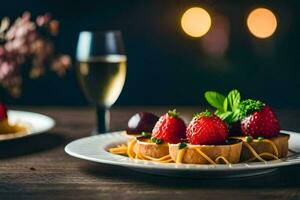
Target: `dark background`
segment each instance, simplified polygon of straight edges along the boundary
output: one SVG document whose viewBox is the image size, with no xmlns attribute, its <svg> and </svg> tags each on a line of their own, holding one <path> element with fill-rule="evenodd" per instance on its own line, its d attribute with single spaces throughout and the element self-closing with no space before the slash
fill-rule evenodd
<svg viewBox="0 0 300 200">
<path fill-rule="evenodd" d="M 76 48 L 77 37 L 80 30 L 89 29 L 105 30 L 110 29 L 120 29 L 123 33 L 128 59 L 128 71 L 125 85 L 122 93 L 116 104 L 121 105 L 204 105 L 203 92 L 207 90 L 216 90 L 226 93 L 232 88 L 236 88 L 240 90 L 244 98 L 248 97 L 259 98 L 276 107 L 300 107 L 299 49 L 299 15 L 300 3 L 293 1 L 220 1 L 183 0 L 137 1 L 128 0 L 112 1 L 55 1 L 51 0 L 37 1 L 27 1 L 11 0 L 4 3 L 0 8 L 0 17 L 8 16 L 14 19 L 26 10 L 30 11 L 34 17 L 45 12 L 51 12 L 55 18 L 60 21 L 60 35 L 57 42 L 57 49 L 74 56 Z M 79 89 L 77 84 L 73 67 L 64 78 L 60 78 L 51 72 L 37 80 L 25 80 L 23 87 L 23 95 L 17 99 L 13 99 L 3 92 L 2 96 L 8 104 L 17 105 L 86 105 L 87 103 Z M 222 15 L 227 21 L 229 30 L 228 47 L 225 53 L 220 56 L 211 55 L 204 50 L 202 43 L 206 36 L 199 38 L 192 38 L 183 32 L 180 25 L 181 16 L 187 9 L 196 6 L 204 7 L 211 15 L 213 21 L 215 16 Z M 277 17 L 278 25 L 276 32 L 270 39 L 258 39 L 251 35 L 246 26 L 246 17 L 252 9 L 261 6 L 271 9 Z"/>
</svg>

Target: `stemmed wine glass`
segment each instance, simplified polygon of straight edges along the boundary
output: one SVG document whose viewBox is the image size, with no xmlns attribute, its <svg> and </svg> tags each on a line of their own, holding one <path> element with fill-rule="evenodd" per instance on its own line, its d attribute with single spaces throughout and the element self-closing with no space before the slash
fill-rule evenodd
<svg viewBox="0 0 300 200">
<path fill-rule="evenodd" d="M 126 66 L 127 58 L 124 51 L 121 31 L 107 31 L 103 32 L 95 31 L 84 31 L 80 32 L 77 46 L 76 57 L 77 60 L 76 71 L 79 83 L 81 88 L 89 102 L 95 106 L 97 110 L 97 126 L 93 134 L 103 133 L 109 131 L 109 121 L 110 117 L 109 110 L 118 98 L 122 90 L 125 81 L 126 73 Z"/>
</svg>

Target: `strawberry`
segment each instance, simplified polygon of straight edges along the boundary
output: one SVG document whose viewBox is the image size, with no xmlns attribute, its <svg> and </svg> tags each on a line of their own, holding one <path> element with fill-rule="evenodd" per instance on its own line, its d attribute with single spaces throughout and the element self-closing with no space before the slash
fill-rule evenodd
<svg viewBox="0 0 300 200">
<path fill-rule="evenodd" d="M 254 138 L 263 137 L 268 138 L 275 137 L 279 134 L 280 128 L 279 122 L 275 114 L 270 107 L 259 101 L 248 99 L 249 100 L 242 101 L 240 105 L 239 104 L 241 119 L 242 117 L 241 124 L 241 129 L 244 135 L 248 135 L 254 137 Z"/>
<path fill-rule="evenodd" d="M 7 119 L 7 110 L 5 105 L 1 102 L 0 103 L 0 121 Z"/>
<path fill-rule="evenodd" d="M 152 131 L 152 138 L 154 138 L 156 142 L 157 141 L 161 141 L 174 144 L 182 142 L 181 141 L 181 139 L 185 139 L 186 137 L 186 126 L 184 122 L 180 117 L 179 119 L 179 114 L 178 114 L 175 109 L 161 116 L 157 123 L 155 125 Z"/>
<path fill-rule="evenodd" d="M 226 139 L 228 136 L 228 128 L 225 122 L 224 122 L 217 116 L 207 111 L 200 113 L 195 115 L 195 116 L 190 123 L 187 128 L 187 138 L 189 142 L 190 143 L 196 145 L 213 145 L 224 144 Z"/>
</svg>

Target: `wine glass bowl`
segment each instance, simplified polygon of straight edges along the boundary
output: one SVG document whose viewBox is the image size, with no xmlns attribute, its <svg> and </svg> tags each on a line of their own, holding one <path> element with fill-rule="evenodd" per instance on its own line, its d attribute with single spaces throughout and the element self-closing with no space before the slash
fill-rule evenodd
<svg viewBox="0 0 300 200">
<path fill-rule="evenodd" d="M 85 96 L 91 104 L 97 107 L 97 132 L 99 133 L 108 131 L 109 125 L 109 109 L 115 102 L 118 98 L 122 90 L 124 83 L 125 83 L 127 58 L 125 54 L 122 39 L 122 34 L 118 31 L 96 32 L 90 32 L 84 31 L 79 34 L 76 56 L 77 61 L 76 72 L 79 84 Z"/>
</svg>

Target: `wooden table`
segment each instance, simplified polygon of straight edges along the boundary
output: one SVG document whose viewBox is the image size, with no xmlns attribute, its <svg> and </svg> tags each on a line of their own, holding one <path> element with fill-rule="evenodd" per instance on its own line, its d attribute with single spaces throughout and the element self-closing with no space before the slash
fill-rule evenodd
<svg viewBox="0 0 300 200">
<path fill-rule="evenodd" d="M 226 180 L 208 180 L 175 178 L 151 175 L 135 172 L 125 168 L 89 162 L 73 158 L 64 153 L 64 147 L 68 142 L 81 137 L 88 136 L 95 123 L 94 114 L 91 109 L 81 108 L 19 108 L 19 109 L 43 113 L 55 118 L 57 122 L 56 127 L 48 133 L 15 141 L 0 143 L 0 200 L 18 199 L 82 199 L 86 200 L 91 199 L 190 199 L 266 199 L 300 199 L 300 166 L 286 167 L 268 175 L 249 178 Z M 125 128 L 128 119 L 134 112 L 146 110 L 160 114 L 166 111 L 168 107 L 145 107 L 141 108 L 135 107 L 121 107 L 112 110 L 112 130 L 120 130 Z M 300 132 L 300 110 L 293 110 L 283 109 L 278 111 L 283 128 Z M 186 120 L 190 119 L 191 114 L 200 111 L 200 108 L 180 107 L 178 109 Z"/>
</svg>

